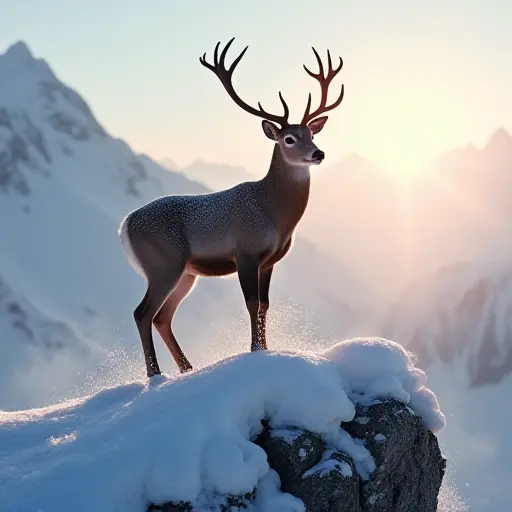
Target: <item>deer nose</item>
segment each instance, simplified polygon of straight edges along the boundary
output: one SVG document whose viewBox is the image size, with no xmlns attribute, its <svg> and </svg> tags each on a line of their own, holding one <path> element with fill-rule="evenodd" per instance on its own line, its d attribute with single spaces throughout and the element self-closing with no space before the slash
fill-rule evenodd
<svg viewBox="0 0 512 512">
<path fill-rule="evenodd" d="M 325 154 L 323 151 L 319 150 L 315 150 L 312 155 L 312 159 L 315 160 L 322 160 L 325 158 Z"/>
</svg>

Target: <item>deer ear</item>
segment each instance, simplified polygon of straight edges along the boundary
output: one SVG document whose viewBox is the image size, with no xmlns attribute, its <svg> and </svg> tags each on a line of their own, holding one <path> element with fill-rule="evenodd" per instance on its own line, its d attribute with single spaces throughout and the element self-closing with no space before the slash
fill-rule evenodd
<svg viewBox="0 0 512 512">
<path fill-rule="evenodd" d="M 262 123 L 262 127 L 265 134 L 268 138 L 274 141 L 278 141 L 279 129 L 276 125 L 271 122 L 267 120 L 263 120 Z"/>
<path fill-rule="evenodd" d="M 316 134 L 320 132 L 323 128 L 328 118 L 328 116 L 323 116 L 318 118 L 311 121 L 308 125 L 308 126 L 313 134 Z"/>
</svg>

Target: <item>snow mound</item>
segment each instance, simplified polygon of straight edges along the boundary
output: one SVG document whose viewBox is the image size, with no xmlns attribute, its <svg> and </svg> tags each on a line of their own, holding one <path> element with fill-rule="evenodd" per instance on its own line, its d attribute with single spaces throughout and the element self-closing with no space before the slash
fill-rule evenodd
<svg viewBox="0 0 512 512">
<path fill-rule="evenodd" d="M 252 442 L 262 429 L 261 419 L 266 418 L 272 428 L 297 426 L 320 434 L 328 446 L 345 452 L 354 459 L 358 471 L 364 479 L 376 468 L 368 449 L 356 442 L 339 424 L 353 420 L 356 412 L 351 392 L 357 392 L 359 400 L 367 390 L 371 397 L 393 395 L 400 383 L 412 393 L 409 403 L 413 409 L 420 403 L 419 414 L 425 418 L 441 414 L 437 407 L 428 412 L 426 405 L 435 401 L 413 399 L 421 393 L 413 383 L 410 362 L 394 343 L 384 340 L 371 343 L 364 338 L 338 344 L 327 352 L 328 357 L 313 353 L 264 351 L 233 356 L 208 367 L 174 378 L 160 377 L 104 390 L 94 395 L 45 408 L 14 412 L 0 412 L 0 500 L 4 509 L 25 512 L 38 510 L 67 511 L 71 505 L 74 511 L 114 512 L 143 512 L 152 503 L 183 500 L 198 504 L 205 503 L 205 496 L 248 493 L 257 487 L 255 510 L 275 510 L 304 511 L 303 502 L 279 491 L 279 476 L 269 468 L 265 451 Z M 397 388 L 393 390 L 389 383 L 396 381 Z M 383 385 L 382 392 L 376 387 L 379 382 Z"/>
<path fill-rule="evenodd" d="M 344 389 L 354 403 L 368 404 L 377 399 L 386 397 L 399 400 L 408 405 L 421 417 L 423 425 L 431 431 L 436 433 L 443 429 L 446 423 L 445 416 L 440 409 L 437 397 L 426 385 L 427 379 L 425 372 L 414 366 L 414 356 L 397 343 L 386 338 L 372 337 L 360 337 L 342 341 L 329 349 L 322 355 L 335 363 L 345 383 Z"/>
</svg>

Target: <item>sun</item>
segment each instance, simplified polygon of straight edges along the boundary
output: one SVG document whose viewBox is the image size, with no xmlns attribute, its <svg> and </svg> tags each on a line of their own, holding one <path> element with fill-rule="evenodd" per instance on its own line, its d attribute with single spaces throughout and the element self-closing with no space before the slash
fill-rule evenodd
<svg viewBox="0 0 512 512">
<path fill-rule="evenodd" d="M 455 132 L 460 132 L 463 116 L 459 108 L 459 102 L 450 97 L 449 91 L 434 90 L 423 85 L 409 84 L 396 88 L 396 82 L 392 91 L 381 91 L 378 96 L 372 94 L 361 113 L 361 121 L 364 125 L 364 153 L 398 178 L 408 178 L 423 172 L 427 168 L 429 161 L 445 148 L 449 147 Z"/>
<path fill-rule="evenodd" d="M 375 148 L 374 160 L 387 172 L 398 178 L 410 178 L 423 172 L 426 167 L 430 157 L 429 150 L 422 139 L 417 137 L 413 132 L 402 132 L 401 126 L 389 131 L 389 132 L 383 140 L 380 147 Z"/>
</svg>

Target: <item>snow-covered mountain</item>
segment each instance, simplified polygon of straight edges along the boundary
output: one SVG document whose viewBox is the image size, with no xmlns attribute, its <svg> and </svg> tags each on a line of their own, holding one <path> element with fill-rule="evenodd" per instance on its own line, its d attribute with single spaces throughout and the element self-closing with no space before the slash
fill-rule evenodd
<svg viewBox="0 0 512 512">
<path fill-rule="evenodd" d="M 449 413 L 446 430 L 439 436 L 451 463 L 449 467 L 459 489 L 464 489 L 470 510 L 485 511 L 509 509 L 511 496 L 508 485 L 512 478 L 512 445 L 509 434 L 512 415 L 509 405 L 512 398 L 512 266 L 508 260 L 498 260 L 485 262 L 475 261 L 446 266 L 410 285 L 393 306 L 385 321 L 384 334 L 412 350 L 418 357 L 417 365 L 426 371 L 432 388 Z"/>
<path fill-rule="evenodd" d="M 404 340 L 418 356 L 419 364 L 425 368 L 438 361 L 450 367 L 458 363 L 464 366 L 468 387 L 477 387 L 499 383 L 512 373 L 512 265 L 508 262 L 490 262 L 484 263 L 462 263 L 441 268 L 438 272 L 414 283 L 408 287 L 394 305 L 387 320 L 386 333 L 393 338 Z"/>
<path fill-rule="evenodd" d="M 119 323 L 129 317 L 139 284 L 133 280 L 116 236 L 117 226 L 122 215 L 148 197 L 159 195 L 174 189 L 189 193 L 202 193 L 208 189 L 181 176 L 171 174 L 143 155 L 135 155 L 125 142 L 111 137 L 96 120 L 91 110 L 76 92 L 58 80 L 44 60 L 34 58 L 25 44 L 20 42 L 10 47 L 0 59 L 0 214 L 3 220 L 0 224 L 0 266 L 3 277 L 14 294 L 27 298 L 34 307 L 26 312 L 27 323 L 36 323 L 39 337 L 50 339 L 65 328 L 77 334 L 68 336 L 67 346 L 81 345 L 89 333 L 99 347 L 111 346 L 122 337 L 130 339 L 130 329 L 119 329 Z M 2 331 L 2 361 L 24 359 L 24 366 L 18 365 L 19 370 L 48 378 L 46 364 L 33 362 L 36 357 L 46 360 L 49 354 L 44 342 L 32 347 L 31 357 L 26 356 L 21 331 Z M 77 355 L 68 351 L 65 368 L 54 374 L 55 387 L 65 389 L 76 380 L 80 368 L 94 367 L 92 356 L 99 357 L 101 350 Z M 15 403 L 18 394 L 19 405 L 47 400 L 50 396 L 19 388 L 10 379 L 15 376 L 9 372 L 1 376 L 0 407 Z M 46 327 L 41 331 L 39 318 L 45 319 Z M 56 334 L 50 334 L 53 321 Z M 70 373 L 64 383 L 64 373 Z M 68 371 L 73 366 L 74 375 Z"/>
<path fill-rule="evenodd" d="M 25 43 L 17 42 L 0 57 L 0 216 L 0 271 L 13 293 L 31 301 L 30 322 L 39 325 L 39 317 L 70 330 L 79 340 L 69 337 L 68 345 L 87 346 L 93 338 L 95 350 L 70 355 L 60 369 L 48 374 L 48 364 L 34 364 L 22 351 L 22 334 L 15 330 L 2 332 L 0 340 L 3 359 L 24 360 L 24 371 L 34 376 L 34 382 L 47 380 L 51 393 L 33 395 L 14 380 L 11 373 L 0 375 L 0 407 L 26 407 L 71 393 L 70 388 L 91 380 L 85 373 L 104 369 L 104 378 L 114 375 L 142 376 L 144 371 L 139 340 L 132 313 L 144 294 L 145 283 L 130 267 L 117 236 L 118 223 L 128 211 L 160 195 L 171 193 L 206 193 L 210 189 L 179 174 L 168 171 L 145 155 L 136 155 L 125 142 L 110 135 L 78 93 L 58 79 L 44 60 L 34 58 Z M 311 245 L 297 239 L 290 258 L 276 271 L 271 293 L 273 304 L 270 314 L 269 334 L 286 330 L 285 342 L 301 343 L 311 324 L 319 325 L 323 334 L 349 335 L 349 329 L 364 321 L 371 298 L 362 285 L 344 268 L 334 265 Z M 249 325 L 237 279 L 201 280 L 176 317 L 176 334 L 194 364 L 204 364 L 230 352 L 248 349 Z M 174 364 L 159 337 L 154 336 L 164 371 L 175 372 Z M 35 352 L 44 360 L 48 349 L 40 342 Z M 124 352 L 124 360 L 112 356 L 113 351 Z M 134 351 L 135 361 L 125 354 Z"/>
</svg>

